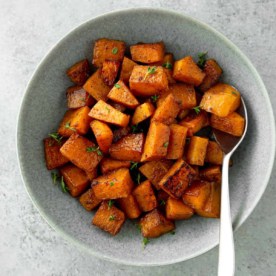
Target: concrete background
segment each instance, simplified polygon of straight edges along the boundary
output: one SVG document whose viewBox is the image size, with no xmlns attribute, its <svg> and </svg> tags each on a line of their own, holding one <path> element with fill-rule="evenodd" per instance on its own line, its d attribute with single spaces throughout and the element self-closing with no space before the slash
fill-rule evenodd
<svg viewBox="0 0 276 276">
<path fill-rule="evenodd" d="M 216 275 L 217 260 L 218 252 L 217 248 L 197 258 L 179 264 L 162 267 L 148 268 L 141 268 L 111 264 L 80 252 L 57 235 L 40 216 L 32 204 L 25 191 L 18 169 L 15 141 L 16 124 L 19 107 L 26 85 L 40 60 L 57 41 L 74 27 L 93 17 L 116 9 L 147 6 L 169 8 L 195 17 L 209 24 L 227 36 L 250 58 L 262 77 L 267 88 L 274 108 L 276 107 L 276 2 L 272 0 L 234 0 L 230 1 L 218 0 L 175 0 L 171 1 L 155 0 L 124 0 L 116 1 L 108 0 L 100 1 L 54 0 L 42 1 L 0 0 L 1 13 L 0 22 L 0 77 L 1 94 L 0 109 L 0 182 L 0 259 L 1 275 Z M 264 196 L 251 216 L 235 234 L 237 263 L 236 268 L 237 275 L 276 275 L 276 214 L 275 210 L 276 194 L 275 182 L 276 172 L 275 167 Z"/>
</svg>

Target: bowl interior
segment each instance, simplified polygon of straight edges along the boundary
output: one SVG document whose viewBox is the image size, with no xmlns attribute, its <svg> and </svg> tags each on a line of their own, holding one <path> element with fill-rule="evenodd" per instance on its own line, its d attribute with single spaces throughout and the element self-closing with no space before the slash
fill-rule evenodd
<svg viewBox="0 0 276 276">
<path fill-rule="evenodd" d="M 172 12 L 162 10 L 138 9 L 111 13 L 88 21 L 70 33 L 57 44 L 45 58 L 36 71 L 27 89 L 21 108 L 18 125 L 18 154 L 23 178 L 28 191 L 34 203 L 47 221 L 59 232 L 68 239 L 95 255 L 117 262 L 136 265 L 160 265 L 178 262 L 198 255 L 210 249 L 218 244 L 219 220 L 195 217 L 190 220 L 177 222 L 176 235 L 166 235 L 149 243 L 145 250 L 142 246 L 142 238 L 134 222 L 127 222 L 116 237 L 112 237 L 96 228 L 91 226 L 92 213 L 86 212 L 77 201 L 62 193 L 52 182 L 50 172 L 45 169 L 43 146 L 42 139 L 55 130 L 66 109 L 65 89 L 71 85 L 65 74 L 65 70 L 75 62 L 85 57 L 91 60 L 92 50 L 92 43 L 97 39 L 103 37 L 118 39 L 126 41 L 128 45 L 140 42 L 164 41 L 167 51 L 174 53 L 177 59 L 189 54 L 196 58 L 198 52 L 208 51 L 208 56 L 216 59 L 224 70 L 223 80 L 239 89 L 243 96 L 248 108 L 249 125 L 248 132 L 245 140 L 233 157 L 234 165 L 230 170 L 230 185 L 231 207 L 234 226 L 236 228 L 248 217 L 265 189 L 271 170 L 274 157 L 274 121 L 268 96 L 261 80 L 252 65 L 236 47 L 221 35 L 205 25 L 185 16 Z"/>
</svg>

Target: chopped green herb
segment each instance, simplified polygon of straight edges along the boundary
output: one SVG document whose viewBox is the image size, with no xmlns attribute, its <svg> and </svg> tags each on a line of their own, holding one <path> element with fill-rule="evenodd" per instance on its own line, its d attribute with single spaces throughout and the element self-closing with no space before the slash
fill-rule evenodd
<svg viewBox="0 0 276 276">
<path fill-rule="evenodd" d="M 67 193 L 68 191 L 68 189 L 64 181 L 63 176 L 61 178 L 61 188 L 64 193 Z"/>
<path fill-rule="evenodd" d="M 144 80 L 150 75 L 155 73 L 157 69 L 157 67 L 155 66 L 151 67 L 148 67 L 147 72 L 145 75 Z"/>
<path fill-rule="evenodd" d="M 197 113 L 195 114 L 199 114 L 201 110 L 200 106 L 197 106 L 192 109 Z"/>
<path fill-rule="evenodd" d="M 166 204 L 165 200 L 161 200 L 160 202 L 160 206 L 164 206 Z"/>
<path fill-rule="evenodd" d="M 111 185 L 109 186 L 114 186 L 115 183 L 113 181 L 109 183 Z"/>
<path fill-rule="evenodd" d="M 209 52 L 202 52 L 198 54 L 198 58 L 199 58 L 197 65 L 202 68 L 203 68 L 204 65 L 206 61 L 207 53 Z"/>
<path fill-rule="evenodd" d="M 68 129 L 73 130 L 71 131 L 76 131 L 76 129 L 70 126 L 70 122 L 68 122 L 65 124 L 65 128 Z"/>
<path fill-rule="evenodd" d="M 114 221 L 115 220 L 115 216 L 114 215 L 110 215 L 109 220 L 110 221 Z"/>
<path fill-rule="evenodd" d="M 159 96 L 160 95 L 154 95 L 152 96 L 151 97 L 151 101 L 154 103 L 158 100 Z"/>
<path fill-rule="evenodd" d="M 143 244 L 143 248 L 145 248 L 147 244 L 148 244 L 150 240 L 148 238 L 144 237 L 142 242 Z"/>
<path fill-rule="evenodd" d="M 139 127 L 138 123 L 137 125 L 135 125 L 131 126 L 131 129 L 132 133 L 136 133 L 143 132 L 143 129 Z"/>
<path fill-rule="evenodd" d="M 112 49 L 112 54 L 117 54 L 118 53 L 118 49 L 119 48 L 115 47 Z"/>
<path fill-rule="evenodd" d="M 113 86 L 116 86 L 114 87 L 118 89 L 122 87 L 117 83 Z"/>
<path fill-rule="evenodd" d="M 86 102 L 86 99 L 84 98 L 79 99 L 83 102 Z"/>
<path fill-rule="evenodd" d="M 135 162 L 131 161 L 131 165 L 132 164 L 130 168 L 130 170 L 137 169 L 138 163 L 139 162 Z"/>
<path fill-rule="evenodd" d="M 234 91 L 232 91 L 233 96 L 234 95 L 239 95 Z"/>
<path fill-rule="evenodd" d="M 173 67 L 171 63 L 167 61 L 167 62 L 162 65 L 164 68 L 168 69 L 172 69 L 172 67 Z"/>
<path fill-rule="evenodd" d="M 163 145 L 163 147 L 167 148 L 169 144 L 169 142 L 165 142 Z"/>
<path fill-rule="evenodd" d="M 53 172 L 51 173 L 52 179 L 54 184 L 56 184 L 57 181 L 59 177 L 57 173 Z"/>
<path fill-rule="evenodd" d="M 53 138 L 57 143 L 58 141 L 58 144 L 61 144 L 61 140 L 64 138 L 57 133 L 52 133 L 48 135 L 50 136 L 49 137 Z"/>
<path fill-rule="evenodd" d="M 136 224 L 137 228 L 140 232 L 141 230 L 141 224 L 137 223 Z"/>
<path fill-rule="evenodd" d="M 110 112 L 110 108 L 106 107 L 105 108 L 108 112 L 109 114 Z"/>
<path fill-rule="evenodd" d="M 100 149 L 99 150 L 99 146 L 97 147 L 87 147 L 86 150 L 88 152 L 95 152 L 100 156 L 102 156 L 103 155 Z"/>
<path fill-rule="evenodd" d="M 113 206 L 114 202 L 114 200 L 109 200 L 108 203 L 108 209 L 109 209 Z"/>
<path fill-rule="evenodd" d="M 139 172 L 137 175 L 137 183 L 140 184 L 141 178 L 141 174 Z"/>
<path fill-rule="evenodd" d="M 171 231 L 170 233 L 171 235 L 175 235 L 175 231 Z"/>
</svg>

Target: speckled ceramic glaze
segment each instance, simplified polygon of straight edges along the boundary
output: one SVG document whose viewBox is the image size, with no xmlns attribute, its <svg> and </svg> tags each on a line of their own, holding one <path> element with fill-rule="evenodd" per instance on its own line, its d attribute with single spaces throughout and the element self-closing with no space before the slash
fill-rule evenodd
<svg viewBox="0 0 276 276">
<path fill-rule="evenodd" d="M 218 244 L 219 236 L 219 221 L 215 219 L 207 219 L 196 217 L 186 221 L 177 222 L 176 235 L 167 235 L 151 241 L 144 250 L 142 246 L 142 238 L 134 223 L 128 221 L 115 238 L 90 225 L 93 214 L 85 211 L 76 200 L 67 195 L 62 193 L 60 189 L 52 183 L 50 172 L 45 168 L 42 139 L 51 132 L 55 131 L 66 109 L 65 89 L 71 84 L 65 74 L 65 70 L 75 62 L 86 57 L 90 59 L 92 54 L 92 44 L 97 38 L 105 37 L 123 40 L 130 44 L 142 42 L 164 41 L 169 52 L 173 52 L 177 59 L 189 54 L 196 57 L 198 52 L 207 51 L 209 56 L 217 59 L 224 71 L 224 81 L 233 85 L 239 89 L 242 94 L 247 105 L 249 118 L 249 126 L 246 138 L 233 157 L 234 165 L 230 172 L 230 190 L 233 225 L 235 230 L 242 224 L 252 211 L 263 193 L 268 181 L 274 160 L 275 142 L 274 120 L 272 110 L 266 90 L 258 74 L 248 59 L 232 43 L 219 33 L 206 25 L 186 16 L 171 11 L 147 9 L 132 9 L 107 14 L 91 20 L 78 27 L 61 40 L 47 55 L 37 69 L 28 86 L 22 105 L 18 123 L 18 133 L 17 137 L 18 153 L 23 179 L 30 197 L 46 221 L 64 237 L 93 255 L 113 261 L 135 265 L 160 265 L 179 262 L 194 257 L 207 251 Z"/>
</svg>

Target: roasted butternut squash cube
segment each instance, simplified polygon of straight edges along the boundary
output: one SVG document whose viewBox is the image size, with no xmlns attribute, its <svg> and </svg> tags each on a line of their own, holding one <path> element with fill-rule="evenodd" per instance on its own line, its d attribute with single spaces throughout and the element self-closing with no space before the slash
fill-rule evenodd
<svg viewBox="0 0 276 276">
<path fill-rule="evenodd" d="M 95 119 L 97 119 L 101 121 L 123 127 L 127 126 L 129 122 L 130 116 L 123 113 L 119 111 L 110 105 L 101 100 L 100 99 L 93 107 L 89 113 L 89 116 Z"/>
<path fill-rule="evenodd" d="M 218 63 L 213 59 L 209 59 L 205 62 L 204 66 L 203 71 L 205 74 L 205 76 L 199 88 L 202 92 L 204 92 L 206 91 L 218 82 L 220 77 L 222 74 L 222 70 Z"/>
<path fill-rule="evenodd" d="M 196 106 L 197 105 L 196 96 L 195 90 L 193 85 L 181 83 L 177 83 L 169 86 L 169 90 L 168 88 L 167 90 L 162 92 L 157 102 L 157 107 L 158 107 L 162 104 L 165 99 L 169 94 L 173 94 L 174 97 L 179 105 L 181 109 L 190 109 Z"/>
<path fill-rule="evenodd" d="M 162 103 L 157 108 L 153 116 L 152 120 L 155 121 L 163 123 L 169 125 L 173 122 L 180 110 L 179 104 L 177 102 L 173 95 L 174 94 L 169 94 Z"/>
<path fill-rule="evenodd" d="M 221 183 L 222 174 L 221 171 L 221 167 L 218 165 L 213 165 L 215 166 L 211 166 L 204 169 L 201 169 L 199 172 L 199 176 L 202 180 L 206 180 L 207 181 Z"/>
<path fill-rule="evenodd" d="M 84 171 L 72 164 L 70 164 L 63 166 L 60 170 L 60 174 L 61 174 L 70 194 L 74 197 L 78 197 L 80 195 L 85 191 L 88 186 L 90 182 L 89 179 Z"/>
<path fill-rule="evenodd" d="M 194 213 L 193 209 L 190 207 L 184 204 L 182 200 L 171 198 L 173 197 L 169 197 L 166 203 L 166 216 L 168 219 L 175 220 L 181 220 L 190 218 Z"/>
<path fill-rule="evenodd" d="M 163 216 L 163 215 L 159 210 L 155 209 L 148 213 L 140 220 L 141 232 L 144 237 L 151 238 L 156 238 L 171 231 L 175 229 L 175 226 L 173 221 L 169 220 Z"/>
<path fill-rule="evenodd" d="M 184 148 L 186 140 L 186 136 L 188 128 L 177 124 L 171 124 L 170 127 L 170 133 L 169 144 L 166 158 L 169 159 L 178 159 L 182 157 L 184 152 Z"/>
<path fill-rule="evenodd" d="M 94 170 L 102 159 L 102 155 L 100 155 L 95 151 L 91 151 L 88 149 L 92 148 L 96 148 L 94 143 L 89 140 L 88 139 L 77 134 L 74 134 L 70 136 L 70 137 L 64 144 L 60 149 L 60 151 L 62 155 L 69 159 L 72 163 L 81 169 L 88 172 L 94 172 Z"/>
<path fill-rule="evenodd" d="M 152 103 L 148 102 L 146 102 L 142 104 L 138 106 L 137 106 L 134 112 L 132 119 L 132 125 L 136 125 L 149 118 L 154 114 L 155 110 L 155 108 Z"/>
<path fill-rule="evenodd" d="M 126 126 L 128 127 L 119 128 L 115 129 L 113 133 L 113 142 L 115 143 L 125 136 L 129 134 L 130 134 L 131 130 L 130 127 Z"/>
<path fill-rule="evenodd" d="M 139 104 L 138 100 L 135 97 L 130 91 L 123 81 L 119 80 L 113 87 L 110 91 L 107 97 L 112 100 L 125 106 L 131 109 L 135 109 Z"/>
<path fill-rule="evenodd" d="M 147 135 L 145 143 L 141 160 L 141 162 L 148 161 L 157 160 L 163 158 L 167 155 L 167 150 L 169 143 L 170 130 L 169 126 L 159 122 L 151 122 Z"/>
<path fill-rule="evenodd" d="M 206 203 L 208 199 L 211 192 L 211 183 L 206 181 L 200 181 L 196 180 L 186 189 L 182 197 L 184 203 L 191 207 L 192 208 L 197 212 L 197 211 L 202 209 Z"/>
<path fill-rule="evenodd" d="M 120 62 L 116 61 L 109 60 L 105 60 L 103 63 L 101 70 L 101 76 L 105 84 L 109 86 L 112 86 L 114 83 L 118 73 L 119 72 Z"/>
<path fill-rule="evenodd" d="M 121 168 L 119 169 L 111 172 L 105 175 L 102 175 L 93 180 L 91 186 L 97 198 L 104 200 L 109 199 L 126 198 L 130 194 L 132 190 L 134 185 L 132 180 L 128 169 L 126 168 Z"/>
<path fill-rule="evenodd" d="M 204 94 L 202 99 L 200 103 L 200 107 L 208 112 L 212 113 L 220 117 L 225 117 L 232 113 L 233 112 L 240 106 L 241 98 L 239 91 L 233 87 L 227 84 L 223 83 L 220 83 L 216 85 L 207 90 Z"/>
<path fill-rule="evenodd" d="M 139 170 L 154 186 L 158 191 L 160 189 L 159 184 L 159 183 L 162 178 L 168 171 L 172 164 L 172 162 L 168 160 L 160 160 L 156 161 L 153 161 L 147 162 L 140 167 Z"/>
<path fill-rule="evenodd" d="M 98 176 L 97 166 L 94 170 L 87 172 L 89 171 L 85 171 L 87 176 L 90 181 L 91 181 Z"/>
<path fill-rule="evenodd" d="M 193 135 L 204 127 L 209 125 L 209 119 L 206 111 L 202 110 L 199 110 L 201 111 L 197 114 L 195 111 L 191 111 L 183 120 L 179 122 L 179 124 L 188 128 L 187 135 L 189 137 L 193 136 Z"/>
<path fill-rule="evenodd" d="M 162 61 L 164 57 L 165 51 L 165 47 L 163 42 L 160 42 L 156 43 L 143 43 L 130 46 L 130 51 L 132 59 L 133 60 L 137 62 L 145 63 L 146 64 L 150 64 L 156 62 Z"/>
<path fill-rule="evenodd" d="M 93 73 L 85 83 L 83 86 L 84 90 L 88 92 L 92 97 L 98 101 L 101 100 L 105 101 L 107 100 L 107 96 L 110 90 L 110 86 L 106 85 L 101 76 L 101 69 L 99 69 L 94 73 Z"/>
<path fill-rule="evenodd" d="M 67 110 L 60 124 L 58 131 L 59 134 L 64 137 L 68 137 L 75 133 L 77 133 L 83 135 L 87 134 L 87 133 L 89 129 L 89 125 L 92 119 L 88 116 L 90 109 L 86 106 L 80 108 L 72 110 Z"/>
<path fill-rule="evenodd" d="M 134 95 L 141 96 L 146 96 L 144 97 L 151 96 L 157 94 L 158 94 L 162 91 L 168 89 L 168 79 L 163 67 L 159 66 L 148 66 L 136 65 L 134 67 L 130 77 L 129 82 L 130 88 Z"/>
<path fill-rule="evenodd" d="M 114 144 L 112 144 L 109 150 L 110 155 L 113 159 L 120 160 L 139 162 L 141 158 L 144 144 L 144 135 L 143 133 L 139 133 L 137 134 L 130 134 L 122 138 L 117 142 Z"/>
<path fill-rule="evenodd" d="M 46 166 L 48 170 L 51 170 L 62 166 L 69 162 L 68 158 L 64 157 L 60 152 L 60 149 L 64 143 L 65 142 L 61 141 L 59 142 L 50 137 L 44 139 L 44 149 Z"/>
<path fill-rule="evenodd" d="M 205 158 L 205 162 L 218 165 L 222 165 L 223 159 L 224 154 L 221 148 L 217 142 L 213 141 L 209 141 L 208 144 Z"/>
<path fill-rule="evenodd" d="M 134 66 L 138 64 L 136 63 L 130 59 L 126 57 L 124 57 L 121 68 L 120 79 L 121 80 L 125 83 L 128 83 Z"/>
<path fill-rule="evenodd" d="M 94 192 L 92 188 L 91 188 L 88 190 L 80 196 L 79 200 L 81 205 L 88 211 L 91 211 L 97 207 L 101 202 L 101 200 L 96 197 Z"/>
<path fill-rule="evenodd" d="M 117 40 L 114 40 L 103 38 L 96 40 L 94 47 L 92 64 L 97 67 L 101 67 L 103 64 L 105 60 L 116 61 L 122 62 L 126 48 L 125 42 Z"/>
<path fill-rule="evenodd" d="M 131 219 L 135 219 L 139 217 L 141 214 L 141 210 L 140 210 L 137 202 L 135 198 L 131 193 L 127 198 L 122 198 L 118 199 L 118 202 L 120 207 L 126 215 L 127 217 Z"/>
<path fill-rule="evenodd" d="M 109 233 L 112 235 L 116 235 L 120 230 L 126 218 L 124 213 L 113 205 L 109 207 L 107 202 L 103 201 L 105 202 L 102 202 L 94 217 L 93 216 L 92 224 Z"/>
<path fill-rule="evenodd" d="M 116 160 L 109 158 L 103 158 L 100 164 L 100 167 L 102 174 L 105 174 L 111 171 L 116 170 L 120 168 L 130 168 L 131 164 L 131 162 L 130 161 L 126 161 Z"/>
<path fill-rule="evenodd" d="M 209 196 L 203 208 L 196 211 L 199 216 L 210 218 L 219 218 L 220 216 L 220 212 L 221 192 L 221 187 L 220 183 L 213 182 L 215 183 L 211 183 L 211 191 Z"/>
<path fill-rule="evenodd" d="M 177 199 L 181 197 L 185 190 L 193 179 L 195 175 L 194 171 L 183 159 L 179 159 L 178 161 L 174 163 L 168 171 L 163 177 L 159 183 L 159 186 L 172 197 Z"/>
<path fill-rule="evenodd" d="M 188 147 L 186 158 L 187 158 L 187 162 L 192 165 L 196 165 L 203 166 L 206 154 L 208 144 L 208 140 L 209 139 L 196 136 L 192 136 L 190 140 L 190 143 Z"/>
<path fill-rule="evenodd" d="M 205 76 L 205 74 L 197 65 L 193 60 L 191 56 L 187 56 L 180 60 L 174 62 L 173 75 L 174 79 L 190 84 L 197 86 L 199 86 L 202 82 Z"/>
<path fill-rule="evenodd" d="M 235 112 L 232 113 L 225 117 L 219 117 L 213 114 L 211 115 L 210 122 L 211 126 L 214 128 L 227 133 L 231 135 L 239 137 L 243 135 L 245 124 L 245 120 L 242 116 Z"/>
<path fill-rule="evenodd" d="M 79 108 L 85 106 L 92 106 L 95 102 L 95 100 L 80 86 L 73 86 L 68 88 L 66 93 L 67 99 L 67 104 L 68 108 L 72 109 Z"/>
<path fill-rule="evenodd" d="M 107 124 L 97 120 L 93 120 L 90 124 L 92 130 L 94 134 L 100 149 L 103 153 L 108 153 L 110 147 L 112 143 L 113 138 L 113 134 L 111 129 L 110 128 Z"/>
<path fill-rule="evenodd" d="M 155 196 L 154 191 L 151 185 L 150 181 L 146 180 L 136 187 L 133 192 L 133 196 L 134 196 L 138 204 L 140 209 L 145 212 L 151 211 L 152 210 L 157 207 L 157 200 Z"/>
<path fill-rule="evenodd" d="M 71 81 L 77 85 L 83 85 L 88 78 L 90 74 L 89 63 L 87 59 L 85 59 L 76 63 L 72 66 L 66 71 L 67 76 L 69 77 Z"/>
</svg>

